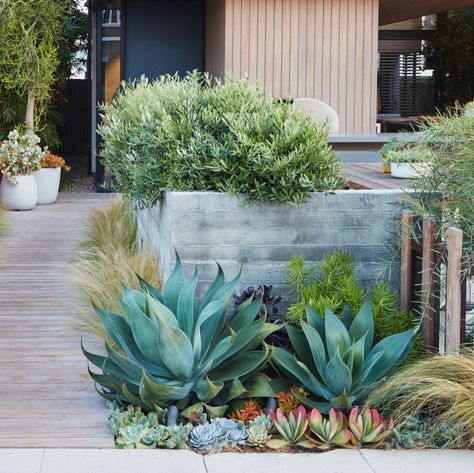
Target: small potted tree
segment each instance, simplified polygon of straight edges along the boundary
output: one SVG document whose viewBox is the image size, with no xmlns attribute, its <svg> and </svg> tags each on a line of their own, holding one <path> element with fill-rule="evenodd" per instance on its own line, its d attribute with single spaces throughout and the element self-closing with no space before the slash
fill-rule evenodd
<svg viewBox="0 0 474 473">
<path fill-rule="evenodd" d="M 4 141 L 0 148 L 0 172 L 2 176 L 0 183 L 0 200 L 5 207 L 11 210 L 32 210 L 36 205 L 38 197 L 36 181 L 33 173 L 40 168 L 41 159 L 43 158 L 44 152 L 39 145 L 39 138 L 33 134 L 20 135 L 16 130 L 9 133 L 8 140 Z"/>
<path fill-rule="evenodd" d="M 62 157 L 52 154 L 48 149 L 42 157 L 39 170 L 34 173 L 38 191 L 38 205 L 48 205 L 53 203 L 57 200 L 59 189 L 61 174 L 61 170 L 69 172 L 70 168 Z"/>
</svg>

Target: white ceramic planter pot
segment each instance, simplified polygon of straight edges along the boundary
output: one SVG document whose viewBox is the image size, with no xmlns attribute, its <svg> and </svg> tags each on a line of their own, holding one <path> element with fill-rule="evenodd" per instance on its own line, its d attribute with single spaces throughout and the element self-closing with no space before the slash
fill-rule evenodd
<svg viewBox="0 0 474 473">
<path fill-rule="evenodd" d="M 57 200 L 60 182 L 61 168 L 57 167 L 58 168 L 43 168 L 34 173 L 36 180 L 38 191 L 38 205 L 46 205 L 54 203 Z"/>
<path fill-rule="evenodd" d="M 0 200 L 7 209 L 12 210 L 31 210 L 36 206 L 38 197 L 36 181 L 34 175 L 28 175 L 26 176 L 18 176 L 16 184 L 14 184 L 4 177 L 2 177 L 0 184 Z"/>
<path fill-rule="evenodd" d="M 424 174 L 426 174 L 429 170 L 429 166 L 424 163 L 406 163 L 402 164 L 398 163 L 391 163 L 391 173 L 393 177 L 400 178 L 415 178 L 419 177 Z"/>
</svg>

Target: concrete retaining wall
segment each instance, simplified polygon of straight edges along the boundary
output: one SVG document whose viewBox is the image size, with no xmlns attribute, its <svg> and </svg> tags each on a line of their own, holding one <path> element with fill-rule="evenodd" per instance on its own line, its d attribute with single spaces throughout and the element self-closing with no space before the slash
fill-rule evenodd
<svg viewBox="0 0 474 473">
<path fill-rule="evenodd" d="M 276 293 L 284 291 L 284 274 L 286 266 L 292 255 L 304 254 L 308 262 L 320 260 L 324 253 L 336 247 L 349 249 L 354 255 L 357 265 L 357 270 L 362 280 L 369 284 L 381 277 L 382 259 L 387 256 L 386 247 L 396 217 L 400 211 L 394 203 L 403 199 L 404 192 L 400 190 L 378 191 L 348 190 L 329 194 L 315 193 L 307 203 L 297 208 L 286 204 L 264 203 L 249 207 L 243 206 L 243 199 L 222 193 L 206 192 L 167 192 L 157 206 L 138 211 L 138 237 L 142 242 L 146 242 L 159 257 L 164 279 L 168 276 L 175 262 L 174 248 L 178 252 L 188 275 L 198 266 L 201 274 L 199 292 L 206 288 L 216 273 L 215 260 L 222 265 L 228 280 L 238 272 L 240 265 L 244 264 L 241 289 L 260 284 L 273 284 Z"/>
</svg>

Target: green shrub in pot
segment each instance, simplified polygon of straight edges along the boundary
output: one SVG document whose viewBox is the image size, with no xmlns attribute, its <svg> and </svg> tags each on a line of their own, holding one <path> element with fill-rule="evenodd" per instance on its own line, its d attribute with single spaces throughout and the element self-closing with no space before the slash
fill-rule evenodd
<svg viewBox="0 0 474 473">
<path fill-rule="evenodd" d="M 194 295 L 199 275 L 197 271 L 189 281 L 185 280 L 179 259 L 162 292 L 142 280 L 140 291 L 124 288 L 123 298 L 119 301 L 120 315 L 97 308 L 97 312 L 107 335 L 105 343 L 107 356 L 93 354 L 82 348 L 90 363 L 101 370 L 101 374 L 90 372 L 92 379 L 103 388 L 100 392 L 105 398 L 142 407 L 148 410 L 176 405 L 179 410 L 192 406 L 202 410 L 205 404 L 209 416 L 221 415 L 225 412 L 228 402 L 242 397 L 268 397 L 273 395 L 268 378 L 260 372 L 272 355 L 272 348 L 265 345 L 261 350 L 262 341 L 280 326 L 267 323 L 265 316 L 258 316 L 262 300 L 244 302 L 229 320 L 227 312 L 241 274 L 226 284 L 222 268 L 199 303 Z"/>
</svg>

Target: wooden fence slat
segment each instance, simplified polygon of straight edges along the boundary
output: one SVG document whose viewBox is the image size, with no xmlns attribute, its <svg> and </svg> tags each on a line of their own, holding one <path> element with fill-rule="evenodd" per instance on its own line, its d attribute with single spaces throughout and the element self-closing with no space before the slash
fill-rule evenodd
<svg viewBox="0 0 474 473">
<path fill-rule="evenodd" d="M 435 252 L 436 242 L 436 222 L 430 218 L 423 218 L 423 242 L 422 265 L 421 299 L 422 317 L 422 332 L 427 349 L 432 349 L 438 346 L 437 340 L 435 340 L 435 318 L 436 314 L 435 309 L 435 272 L 436 256 Z"/>
<path fill-rule="evenodd" d="M 446 314 L 446 353 L 458 353 L 460 349 L 461 343 L 461 296 L 462 283 L 461 279 L 462 261 L 462 251 L 463 235 L 461 230 L 451 226 L 448 230 L 447 242 L 448 254 L 447 277 Z"/>
<path fill-rule="evenodd" d="M 412 259 L 411 255 L 412 249 L 412 245 L 411 230 L 413 226 L 413 213 L 406 209 L 402 211 L 402 231 L 401 257 L 400 280 L 400 298 L 402 310 L 407 311 L 411 310 L 412 306 L 411 293 L 412 295 Z"/>
</svg>

